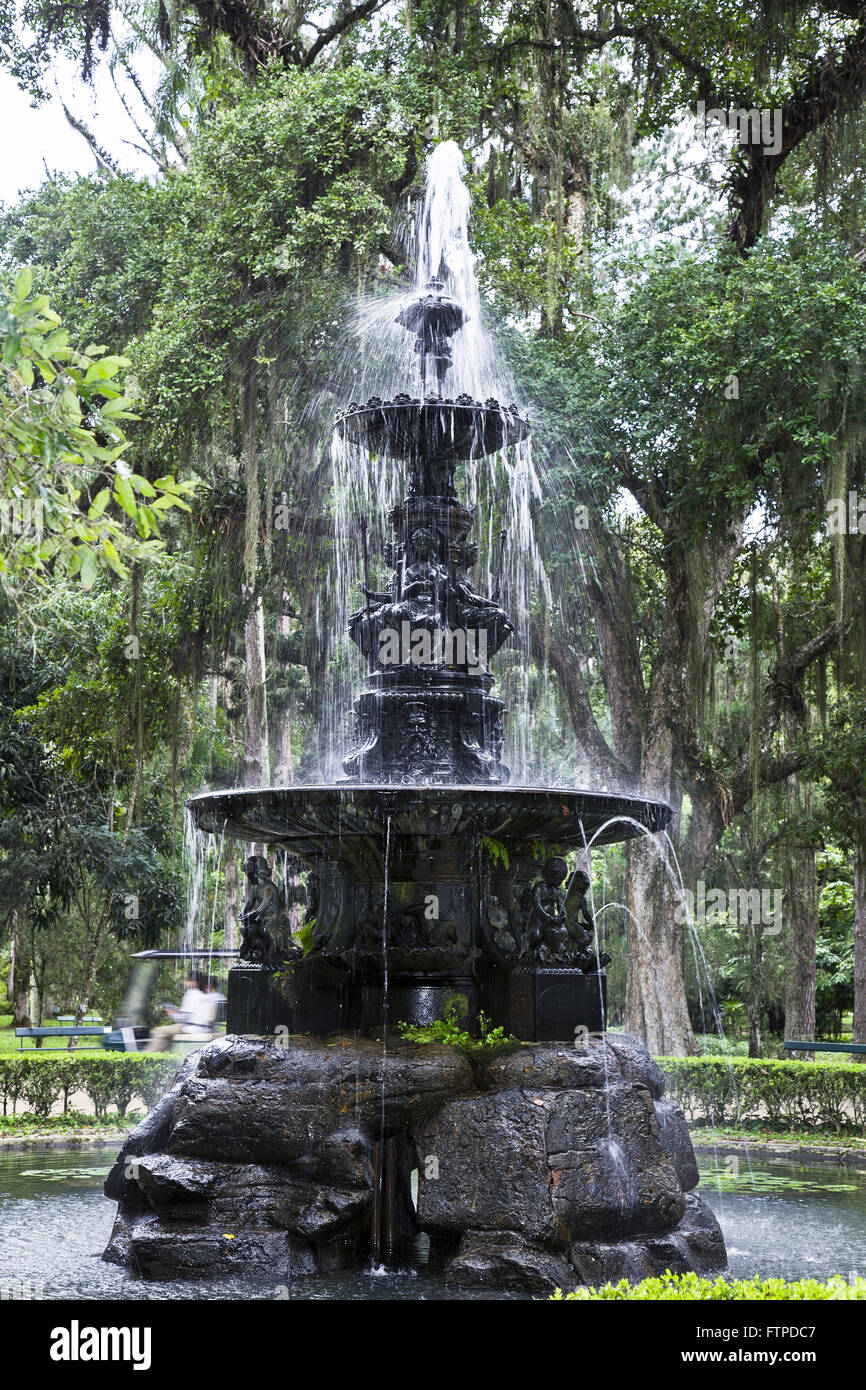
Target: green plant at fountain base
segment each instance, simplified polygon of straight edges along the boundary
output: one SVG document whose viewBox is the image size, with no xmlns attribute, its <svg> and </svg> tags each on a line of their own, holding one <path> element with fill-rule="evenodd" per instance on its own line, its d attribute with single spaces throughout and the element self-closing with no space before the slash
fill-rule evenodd
<svg viewBox="0 0 866 1390">
<path fill-rule="evenodd" d="M 316 928 L 316 920 L 312 918 L 305 921 L 296 934 L 296 938 L 297 944 L 301 946 L 305 958 L 313 948 Z"/>
<path fill-rule="evenodd" d="M 479 1036 L 475 1037 L 460 1026 L 466 1015 L 464 996 L 453 994 L 447 998 L 441 1018 L 427 1025 L 420 1025 L 399 1021 L 396 1028 L 406 1041 L 424 1044 L 437 1044 L 457 1047 L 471 1058 L 489 1058 L 510 1051 L 519 1046 L 519 1040 L 505 1033 L 501 1026 L 492 1029 L 491 1022 L 481 1010 L 478 1015 Z"/>
<path fill-rule="evenodd" d="M 292 937 L 294 944 L 301 947 L 304 958 L 313 949 L 316 926 L 316 919 L 311 919 L 305 922 Z M 273 974 L 273 980 L 278 986 L 282 980 L 292 980 L 291 969 L 293 962 L 287 959 L 283 963 L 284 969 L 277 969 Z"/>
<path fill-rule="evenodd" d="M 764 1301 L 802 1300 L 807 1301 L 866 1300 L 866 1279 L 856 1277 L 848 1280 L 840 1276 L 833 1276 L 826 1281 L 810 1280 L 787 1281 L 781 1278 L 730 1280 L 720 1277 L 712 1280 L 693 1273 L 676 1274 L 666 1271 L 664 1275 L 632 1284 L 627 1280 L 606 1284 L 596 1288 L 588 1287 L 565 1293 L 558 1288 L 547 1301 L 594 1301 L 598 1300 L 665 1301 Z"/>
</svg>

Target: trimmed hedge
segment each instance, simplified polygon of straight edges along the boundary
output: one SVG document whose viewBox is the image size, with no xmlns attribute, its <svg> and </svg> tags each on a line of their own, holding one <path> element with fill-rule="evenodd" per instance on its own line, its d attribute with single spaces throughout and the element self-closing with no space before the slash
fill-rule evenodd
<svg viewBox="0 0 866 1390">
<path fill-rule="evenodd" d="M 115 1106 L 120 1117 L 124 1116 L 133 1098 L 138 1097 L 148 1109 L 152 1108 L 169 1087 L 179 1065 L 179 1057 L 168 1054 L 107 1053 L 96 1057 L 77 1057 L 73 1054 L 54 1057 L 13 1056 L 0 1058 L 0 1097 L 3 1115 L 18 1113 L 18 1106 L 22 1101 L 28 1113 L 40 1119 L 49 1117 L 54 1105 L 62 1099 L 65 1112 L 72 1094 L 82 1092 L 88 1096 L 98 1118 L 104 1118 L 109 1108 Z"/>
<path fill-rule="evenodd" d="M 779 1278 L 740 1280 L 727 1280 L 721 1277 L 711 1280 L 693 1273 L 674 1274 L 667 1270 L 664 1275 L 632 1284 L 626 1280 L 593 1288 L 583 1288 L 567 1293 L 557 1290 L 548 1301 L 632 1300 L 723 1301 L 801 1301 L 866 1300 L 866 1279 L 857 1278 L 849 1282 L 841 1276 L 833 1276 L 826 1281 L 802 1280 L 789 1282 Z"/>
<path fill-rule="evenodd" d="M 820 1127 L 866 1134 L 866 1065 L 809 1061 L 706 1057 L 657 1057 L 657 1061 L 665 1076 L 670 1096 L 681 1106 L 690 1121 L 701 1121 L 717 1127 L 761 1121 L 772 1127 L 796 1128 Z"/>
</svg>

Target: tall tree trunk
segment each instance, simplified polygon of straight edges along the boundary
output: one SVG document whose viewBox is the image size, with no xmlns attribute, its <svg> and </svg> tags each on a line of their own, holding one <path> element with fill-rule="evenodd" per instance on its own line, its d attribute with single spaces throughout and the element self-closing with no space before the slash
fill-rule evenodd
<svg viewBox="0 0 866 1390">
<path fill-rule="evenodd" d="M 866 835 L 862 834 L 855 853 L 854 886 L 854 983 L 853 1042 L 866 1044 Z"/>
<path fill-rule="evenodd" d="M 103 911 L 89 939 L 84 961 L 78 1000 L 74 1013 L 76 1026 L 80 1025 L 89 1010 L 91 997 L 99 961 L 99 956 L 106 929 L 109 921 L 110 902 Z M 74 1047 L 76 1039 L 70 1038 L 69 1044 L 70 1048 Z"/>
<path fill-rule="evenodd" d="M 270 765 L 267 708 L 263 613 L 261 596 L 255 595 L 245 625 L 246 718 L 244 764 L 244 784 L 249 787 L 259 787 L 267 785 L 270 779 Z M 247 849 L 248 856 L 265 854 L 265 846 L 258 842 L 249 842 Z"/>
<path fill-rule="evenodd" d="M 89 1010 L 99 962 L 99 955 L 111 915 L 111 897 L 109 893 L 89 940 L 86 952 L 79 990 L 79 998 L 74 1012 L 76 1025 L 79 1025 Z M 131 788 L 122 839 L 124 847 L 128 843 L 133 824 L 141 782 L 141 770 L 136 767 Z M 114 813 L 114 797 L 113 793 L 109 800 L 108 829 L 113 829 Z M 76 1039 L 70 1038 L 70 1046 L 75 1045 Z M 113 786 L 116 781 L 116 772 L 113 776 Z M 83 917 L 88 921 L 87 914 L 82 913 Z"/>
<path fill-rule="evenodd" d="M 254 367 L 250 361 L 246 368 L 240 394 L 243 475 L 245 484 L 244 591 L 248 607 L 244 630 L 245 646 L 245 714 L 244 786 L 265 786 L 270 781 L 263 604 L 257 583 L 259 557 L 261 507 L 257 434 L 258 414 Z M 248 854 L 262 854 L 265 846 L 254 842 L 248 846 Z"/>
<path fill-rule="evenodd" d="M 664 861 L 666 850 L 653 839 L 643 835 L 627 843 L 626 903 L 628 910 L 629 951 L 626 1005 L 626 1031 L 638 1034 L 652 1053 L 663 1055 L 689 1055 L 698 1051 L 689 1017 L 683 967 L 684 926 L 677 911 L 676 894 Z M 672 642 L 677 660 L 659 660 L 651 678 L 643 731 L 640 783 L 645 795 L 674 804 L 671 836 L 677 836 L 680 806 L 674 770 L 676 711 L 682 707 L 685 663 L 671 627 Z"/>
<path fill-rule="evenodd" d="M 760 921 L 749 921 L 746 928 L 748 935 L 748 976 L 747 997 L 748 1053 L 749 1057 L 758 1058 L 762 1056 L 762 1043 L 761 1024 L 763 993 L 763 945 L 762 926 Z"/>
<path fill-rule="evenodd" d="M 657 845 L 644 836 L 627 844 L 626 904 L 628 909 L 628 970 L 625 1031 L 641 1038 L 651 1052 L 657 1055 L 689 1055 L 697 1051 L 687 1006 L 682 957 L 683 928 L 677 920 L 676 907 Z"/>
<path fill-rule="evenodd" d="M 816 856 L 814 846 L 795 842 L 789 866 L 787 889 L 787 916 L 790 927 L 790 959 L 785 1014 L 785 1035 L 793 1039 L 813 1039 L 815 1035 L 817 900 Z"/>
<path fill-rule="evenodd" d="M 13 907 L 10 911 L 11 939 L 11 960 L 8 992 L 13 1014 L 13 1027 L 30 1027 L 29 997 L 30 993 L 30 955 L 25 943 L 18 910 Z"/>
<path fill-rule="evenodd" d="M 276 786 L 290 785 L 294 774 L 292 707 L 291 699 L 284 699 L 276 711 L 275 765 L 274 775 Z M 287 616 L 283 616 L 280 625 L 281 635 L 285 640 L 290 636 L 291 622 Z"/>
<path fill-rule="evenodd" d="M 294 773 L 294 760 L 292 740 L 292 711 L 291 704 L 286 702 L 276 715 L 277 728 L 275 746 L 275 760 L 274 779 L 277 786 L 291 785 Z"/>
<path fill-rule="evenodd" d="M 246 733 L 244 763 L 244 785 L 253 787 L 266 785 L 270 776 L 270 767 L 267 710 L 263 609 L 260 595 L 253 595 L 245 624 L 246 690 Z"/>
</svg>

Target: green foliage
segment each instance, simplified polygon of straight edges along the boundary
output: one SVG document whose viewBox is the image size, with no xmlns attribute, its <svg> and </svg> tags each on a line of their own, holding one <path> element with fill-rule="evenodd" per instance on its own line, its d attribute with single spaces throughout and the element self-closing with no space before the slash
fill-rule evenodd
<svg viewBox="0 0 866 1390">
<path fill-rule="evenodd" d="M 101 1118 L 77 1109 L 70 1109 L 60 1114 L 41 1118 L 32 1114 L 10 1115 L 0 1115 L 0 1135 L 18 1139 L 30 1137 L 41 1137 L 46 1134 L 72 1137 L 80 1136 L 82 1132 L 115 1134 L 118 1130 L 127 1130 L 144 1119 L 144 1112 L 137 1110 L 128 1111 L 121 1125 L 118 1114 L 112 1113 Z"/>
<path fill-rule="evenodd" d="M 472 1059 L 492 1058 L 512 1050 L 519 1045 L 519 1040 L 506 1034 L 501 1026 L 492 1029 L 489 1018 L 481 1011 L 478 1016 L 479 1037 L 475 1037 L 460 1026 L 466 1015 L 466 1002 L 464 997 L 451 994 L 444 1007 L 442 1018 L 428 1025 L 421 1026 L 399 1021 L 396 1028 L 406 1041 L 424 1044 L 439 1044 L 457 1047 Z"/>
<path fill-rule="evenodd" d="M 92 1103 L 98 1119 L 105 1119 L 110 1107 L 115 1107 L 120 1117 L 124 1116 L 133 1097 L 138 1096 L 148 1109 L 152 1108 L 171 1083 L 178 1066 L 178 1057 L 156 1054 L 109 1054 L 85 1057 L 72 1054 L 59 1056 L 43 1053 L 39 1055 L 0 1056 L 0 1094 L 3 1115 L 16 1114 L 19 1102 L 23 1101 L 33 1116 L 41 1120 L 48 1117 L 53 1106 L 62 1098 L 66 1110 L 70 1096 L 77 1092 L 84 1092 Z"/>
<path fill-rule="evenodd" d="M 33 267 L 35 288 L 46 294 L 68 330 L 71 342 L 109 344 L 112 352 L 122 353 L 131 338 L 147 331 L 165 270 L 165 225 L 177 197 L 174 178 L 154 182 L 129 175 L 114 175 L 104 172 L 82 177 L 55 176 L 0 214 L 0 262 L 12 270 L 23 265 Z"/>
<path fill-rule="evenodd" d="M 99 344 L 76 352 L 45 295 L 32 295 L 32 272 L 26 267 L 19 272 L 10 300 L 0 310 L 0 499 L 7 509 L 20 509 L 19 535 L 15 536 L 15 511 L 7 532 L 14 540 L 0 551 L 0 579 L 78 576 L 86 589 L 92 587 L 101 566 L 125 577 L 129 561 L 153 558 L 161 548 L 158 536 L 164 514 L 172 508 L 189 509 L 185 497 L 192 489 L 192 483 L 178 483 L 169 475 L 152 483 L 132 470 L 123 457 L 129 447 L 122 423 L 134 418 L 128 407 L 133 403 L 117 382 L 119 372 L 130 364 L 123 357 L 107 355 Z"/>
<path fill-rule="evenodd" d="M 549 1301 L 742 1301 L 763 1301 L 837 1301 L 866 1299 L 866 1279 L 855 1277 L 850 1282 L 841 1276 L 833 1276 L 825 1281 L 807 1279 L 788 1282 L 782 1278 L 729 1280 L 722 1277 L 711 1279 L 693 1273 L 675 1274 L 667 1271 L 661 1276 L 631 1283 L 627 1280 L 606 1284 L 596 1288 L 582 1288 L 564 1294 L 560 1289 L 550 1296 Z"/>
<path fill-rule="evenodd" d="M 501 842 L 487 835 L 481 835 L 481 844 L 483 848 L 487 853 L 494 864 L 499 864 L 507 871 L 509 868 L 509 856 L 506 848 Z"/>
<path fill-rule="evenodd" d="M 775 1128 L 825 1127 L 838 1132 L 851 1131 L 866 1133 L 866 1067 L 853 1063 L 844 1064 L 801 1061 L 703 1057 L 661 1057 L 656 1059 L 664 1072 L 672 1099 L 683 1108 L 689 1119 L 717 1126 L 761 1121 Z"/>
<path fill-rule="evenodd" d="M 297 934 L 296 939 L 303 951 L 305 957 L 313 947 L 314 943 L 316 927 L 316 922 L 314 918 L 304 920 Z"/>
</svg>

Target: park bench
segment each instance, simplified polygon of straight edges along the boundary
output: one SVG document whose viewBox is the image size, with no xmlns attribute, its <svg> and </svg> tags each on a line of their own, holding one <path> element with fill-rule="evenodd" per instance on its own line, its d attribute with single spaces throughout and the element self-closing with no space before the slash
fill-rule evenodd
<svg viewBox="0 0 866 1390">
<path fill-rule="evenodd" d="M 73 1038 L 90 1037 L 98 1037 L 102 1039 L 109 1030 L 104 1024 L 99 1026 L 41 1027 L 29 1028 L 15 1027 L 15 1035 L 19 1040 L 19 1051 L 33 1050 L 38 1046 L 37 1039 L 63 1038 L 68 1039 L 64 1048 L 71 1048 Z M 97 1043 L 86 1043 L 83 1048 L 102 1048 L 103 1042 Z M 34 1040 L 32 1048 L 28 1048 L 24 1042 L 28 1038 Z M 47 1046 L 44 1051 L 61 1050 L 58 1046 Z"/>
<path fill-rule="evenodd" d="M 818 1042 L 803 1040 L 785 1040 L 782 1047 L 787 1051 L 822 1052 L 842 1052 L 854 1054 L 866 1054 L 866 1044 Z"/>
</svg>

